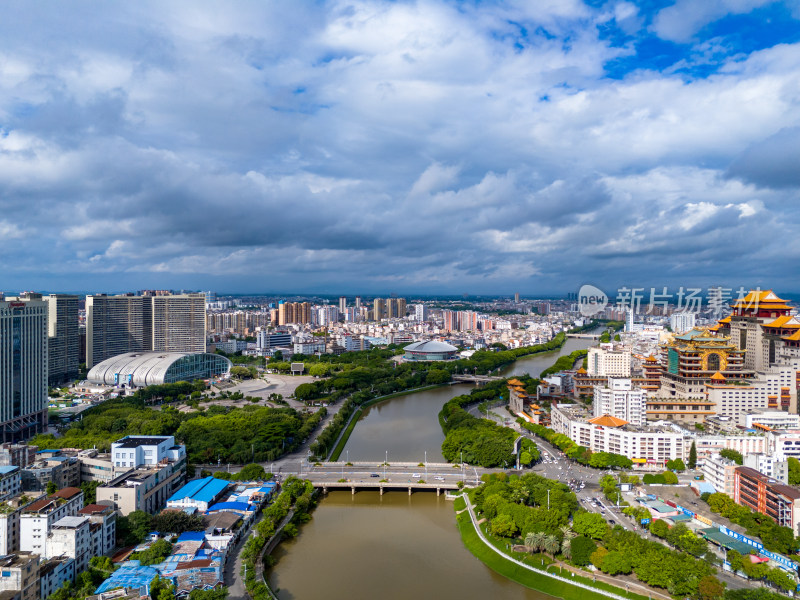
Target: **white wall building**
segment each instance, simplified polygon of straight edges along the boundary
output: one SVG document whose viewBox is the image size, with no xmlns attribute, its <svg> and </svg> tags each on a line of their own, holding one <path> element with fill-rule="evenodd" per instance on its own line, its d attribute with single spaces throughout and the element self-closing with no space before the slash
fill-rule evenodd
<svg viewBox="0 0 800 600">
<path fill-rule="evenodd" d="M 20 550 L 31 552 L 44 556 L 46 552 L 46 544 L 48 535 L 53 524 L 64 517 L 75 516 L 83 506 L 83 492 L 77 488 L 63 488 L 51 496 L 42 498 L 30 504 L 24 508 L 20 516 Z"/>
<path fill-rule="evenodd" d="M 593 416 L 598 417 L 606 414 L 626 421 L 630 424 L 635 426 L 644 425 L 646 420 L 646 394 L 644 390 L 632 388 L 631 380 L 623 378 L 609 378 L 607 386 L 594 386 L 593 403 Z"/>
<path fill-rule="evenodd" d="M 739 415 L 739 424 L 748 429 L 752 429 L 756 424 L 775 429 L 800 429 L 800 415 L 781 411 L 759 411 L 751 413 L 744 413 Z"/>
<path fill-rule="evenodd" d="M 112 461 L 115 468 L 137 468 L 143 466 L 158 466 L 164 459 L 170 462 L 179 463 L 185 461 L 186 453 L 185 446 L 176 444 L 173 436 L 127 436 L 112 444 L 111 453 Z"/>
<path fill-rule="evenodd" d="M 785 430 L 766 433 L 766 448 L 763 452 L 772 456 L 781 461 L 785 460 L 789 457 L 800 458 L 800 430 Z"/>
<path fill-rule="evenodd" d="M 724 458 L 718 454 L 712 454 L 704 458 L 702 469 L 706 481 L 713 486 L 717 492 L 725 493 L 732 498 L 734 494 L 735 480 L 735 469 L 738 465 L 734 461 Z"/>
<path fill-rule="evenodd" d="M 718 454 L 721 449 L 732 449 L 742 454 L 743 456 L 751 453 L 764 453 L 767 447 L 766 438 L 762 435 L 711 435 L 709 436 L 699 436 L 694 439 L 698 456 L 698 462 L 714 454 Z"/>
<path fill-rule="evenodd" d="M 779 460 L 776 456 L 758 453 L 752 453 L 743 457 L 743 465 L 754 469 L 769 477 L 777 480 L 788 485 L 788 460 Z"/>
<path fill-rule="evenodd" d="M 20 493 L 22 489 L 21 476 L 20 468 L 16 466 L 0 466 L 0 501 L 4 500 L 9 497 L 14 496 Z"/>
<path fill-rule="evenodd" d="M 670 317 L 670 327 L 673 333 L 681 334 L 689 331 L 695 327 L 696 319 L 695 313 L 687 312 L 679 312 L 677 313 L 673 313 Z"/>
<path fill-rule="evenodd" d="M 631 377 L 631 369 L 632 357 L 631 352 L 624 350 L 619 350 L 598 348 L 589 349 L 586 361 L 586 369 L 589 375 L 596 376 L 625 377 Z"/>
<path fill-rule="evenodd" d="M 44 557 L 51 558 L 62 556 L 67 556 L 75 560 L 76 572 L 80 573 L 88 568 L 92 548 L 89 517 L 83 516 L 68 516 L 60 519 L 52 524 L 49 534 L 47 538 Z"/>
</svg>

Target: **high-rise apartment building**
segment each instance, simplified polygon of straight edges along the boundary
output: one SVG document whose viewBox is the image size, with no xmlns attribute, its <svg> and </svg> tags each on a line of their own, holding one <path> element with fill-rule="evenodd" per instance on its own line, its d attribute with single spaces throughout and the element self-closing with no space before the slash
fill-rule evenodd
<svg viewBox="0 0 800 600">
<path fill-rule="evenodd" d="M 419 322 L 423 322 L 427 321 L 428 317 L 428 307 L 424 304 L 420 303 L 415 306 L 415 319 Z"/>
<path fill-rule="evenodd" d="M 379 298 L 373 299 L 373 321 L 379 321 L 387 317 L 386 308 L 386 300 Z"/>
<path fill-rule="evenodd" d="M 76 377 L 79 371 L 80 357 L 79 297 L 75 295 L 53 294 L 43 297 L 48 307 L 48 380 L 50 385 L 56 385 Z"/>
<path fill-rule="evenodd" d="M 23 440 L 43 431 L 47 423 L 48 307 L 42 299 L 10 298 L 0 301 L 0 428 L 2 432 L 2 442 L 11 442 Z"/>
<path fill-rule="evenodd" d="M 605 415 L 621 419 L 634 426 L 644 425 L 646 417 L 645 401 L 647 396 L 643 390 L 633 388 L 631 380 L 626 378 L 609 378 L 608 385 L 599 385 L 594 387 L 593 400 L 593 411 L 594 417 L 601 417 Z"/>
<path fill-rule="evenodd" d="M 589 375 L 594 376 L 631 377 L 631 370 L 632 356 L 630 351 L 624 350 L 608 350 L 601 348 L 590 348 L 586 360 L 586 368 Z"/>
<path fill-rule="evenodd" d="M 343 314 L 346 312 L 347 304 L 347 299 L 344 295 L 339 298 L 339 312 Z"/>
<path fill-rule="evenodd" d="M 130 295 L 109 296 L 103 294 L 86 297 L 86 326 L 87 330 L 86 353 L 87 369 L 108 358 L 128 352 L 147 351 L 205 352 L 205 295 L 199 294 L 137 296 Z"/>
<path fill-rule="evenodd" d="M 206 346 L 206 329 L 205 296 L 201 294 L 185 294 L 183 295 L 155 296 L 150 299 L 152 306 L 152 341 L 149 349 L 154 351 L 177 352 L 205 352 Z"/>
<path fill-rule="evenodd" d="M 360 296 L 356 296 L 355 299 L 355 307 L 356 309 L 360 309 L 362 305 L 362 301 Z"/>
<path fill-rule="evenodd" d="M 285 325 L 289 323 L 293 323 L 306 324 L 311 322 L 311 305 L 307 302 L 299 303 L 287 302 L 280 302 L 278 309 L 278 325 Z"/>
</svg>

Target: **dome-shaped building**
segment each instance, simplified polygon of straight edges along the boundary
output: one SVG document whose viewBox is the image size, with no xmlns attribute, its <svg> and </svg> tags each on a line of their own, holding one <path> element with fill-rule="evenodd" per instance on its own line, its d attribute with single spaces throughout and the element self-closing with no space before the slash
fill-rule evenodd
<svg viewBox="0 0 800 600">
<path fill-rule="evenodd" d="M 458 351 L 456 347 L 446 343 L 437 341 L 421 341 L 409 345 L 403 348 L 405 352 L 404 359 L 408 361 L 433 361 L 450 360 L 455 359 Z"/>
<path fill-rule="evenodd" d="M 148 352 L 132 352 L 112 357 L 95 365 L 88 373 L 87 380 L 92 383 L 130 387 L 140 387 L 200 379 L 204 379 L 228 375 L 232 366 L 231 361 L 220 355 L 208 353 Z"/>
</svg>

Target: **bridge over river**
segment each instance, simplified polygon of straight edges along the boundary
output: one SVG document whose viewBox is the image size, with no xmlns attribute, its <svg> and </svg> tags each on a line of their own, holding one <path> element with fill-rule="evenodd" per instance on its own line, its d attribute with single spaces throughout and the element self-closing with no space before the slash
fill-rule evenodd
<svg viewBox="0 0 800 600">
<path fill-rule="evenodd" d="M 386 491 L 407 490 L 410 496 L 414 491 L 436 491 L 438 496 L 443 491 L 459 490 L 459 483 L 470 485 L 478 485 L 482 474 L 490 472 L 501 472 L 503 469 L 490 469 L 478 468 L 463 464 L 437 463 L 400 463 L 358 462 L 349 464 L 341 461 L 320 463 L 306 466 L 301 463 L 301 471 L 290 473 L 283 471 L 280 475 L 296 474 L 304 479 L 311 481 L 314 486 L 326 493 L 331 490 L 349 490 L 354 494 L 360 490 L 377 490 L 382 494 Z"/>
</svg>

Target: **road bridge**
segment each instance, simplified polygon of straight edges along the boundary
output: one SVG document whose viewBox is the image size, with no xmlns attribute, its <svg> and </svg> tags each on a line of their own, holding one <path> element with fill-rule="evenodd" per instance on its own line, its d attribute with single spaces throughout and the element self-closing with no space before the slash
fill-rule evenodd
<svg viewBox="0 0 800 600">
<path fill-rule="evenodd" d="M 461 375 L 452 375 L 452 383 L 487 383 L 493 381 L 505 379 L 505 378 L 496 376 L 478 375 L 472 375 L 465 374 Z"/>
<path fill-rule="evenodd" d="M 568 333 L 567 336 L 568 338 L 591 339 L 599 339 L 601 335 L 597 334 L 590 334 L 572 333 Z"/>
</svg>

